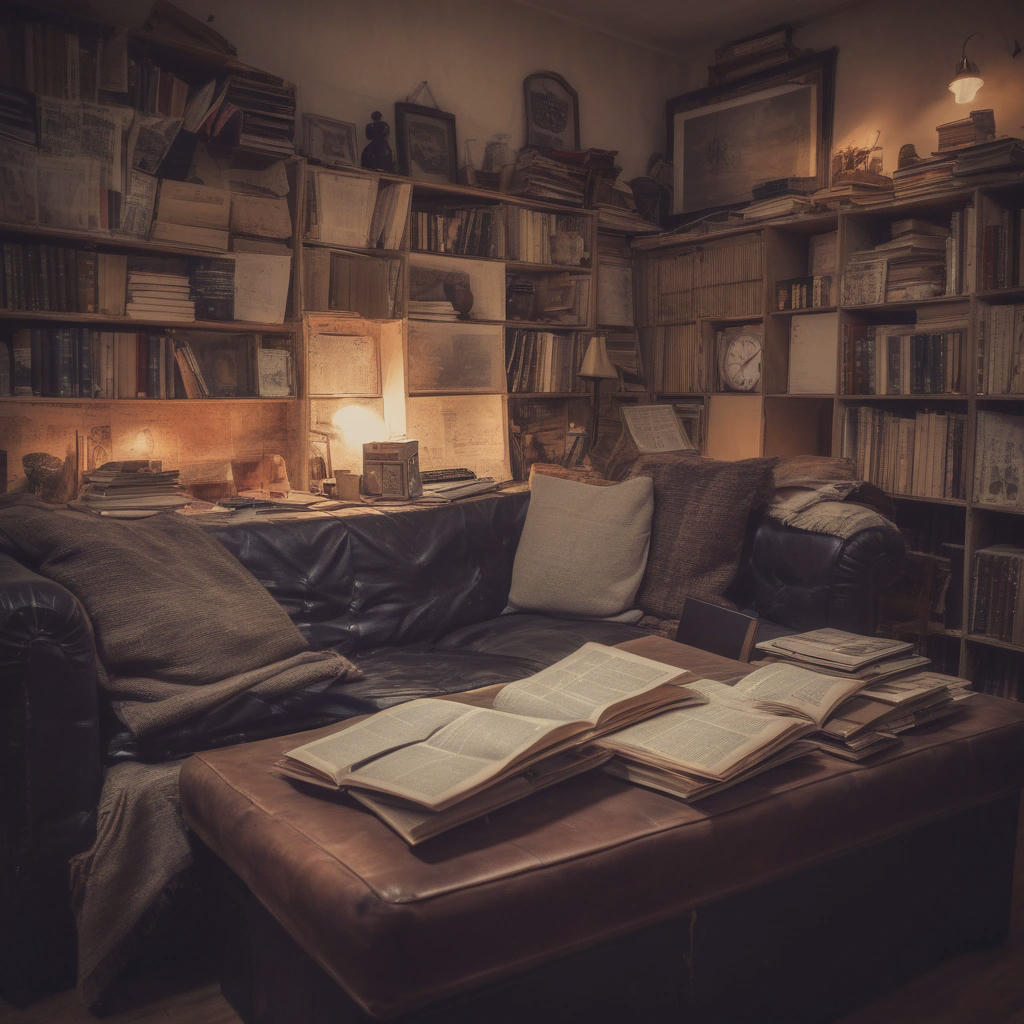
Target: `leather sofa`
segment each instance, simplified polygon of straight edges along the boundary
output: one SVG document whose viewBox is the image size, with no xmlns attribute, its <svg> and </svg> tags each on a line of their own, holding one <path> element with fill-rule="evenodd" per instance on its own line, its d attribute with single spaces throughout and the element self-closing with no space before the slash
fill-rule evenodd
<svg viewBox="0 0 1024 1024">
<path fill-rule="evenodd" d="M 362 678 L 273 700 L 244 697 L 141 745 L 119 726 L 103 699 L 90 619 L 69 591 L 14 560 L 0 536 L 0 727 L 3 731 L 0 775 L 0 917 L 5 922 L 2 993 L 18 1003 L 72 982 L 75 962 L 73 923 L 68 898 L 68 858 L 93 843 L 97 801 L 106 765 L 125 759 L 163 761 L 201 750 L 303 730 L 417 697 L 454 692 L 526 676 L 590 640 L 612 644 L 649 634 L 650 626 L 601 621 L 574 621 L 533 614 L 504 614 L 518 538 L 528 509 L 529 493 L 522 488 L 438 507 L 367 508 L 354 514 L 252 515 L 203 524 L 272 593 L 314 649 L 334 648 L 354 659 Z M 766 611 L 780 627 L 799 630 L 827 624 L 862 632 L 873 629 L 877 594 L 899 569 L 904 541 L 892 527 L 869 528 L 845 540 L 810 534 L 759 518 L 748 525 L 746 553 L 731 596 L 756 613 Z"/>
</svg>

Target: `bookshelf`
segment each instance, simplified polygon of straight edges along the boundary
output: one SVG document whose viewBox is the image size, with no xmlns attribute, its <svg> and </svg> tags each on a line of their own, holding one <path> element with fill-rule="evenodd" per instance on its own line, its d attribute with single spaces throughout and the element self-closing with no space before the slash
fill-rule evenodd
<svg viewBox="0 0 1024 1024">
<path fill-rule="evenodd" d="M 197 468 L 191 482 L 222 479 L 226 463 L 234 456 L 273 453 L 299 463 L 303 431 L 296 404 L 300 391 L 301 340 L 285 309 L 291 261 L 286 164 L 293 152 L 294 87 L 211 48 L 184 47 L 156 35 L 130 32 L 83 18 L 9 7 L 0 18 L 0 32 L 16 57 L 4 71 L 5 111 L 0 138 L 11 179 L 0 205 L 0 432 L 4 439 L 8 481 L 21 475 L 23 457 L 34 452 L 77 457 L 80 468 L 89 469 L 94 459 L 161 458 L 167 466 Z M 187 185 L 182 181 L 198 151 L 197 131 L 208 117 L 206 129 L 238 169 L 217 184 Z M 256 180 L 279 190 L 260 199 L 246 192 Z M 214 133 L 220 96 L 234 108 Z"/>
<path fill-rule="evenodd" d="M 1021 560 L 1012 549 L 1024 539 L 1024 502 L 1017 477 L 1024 463 L 1024 188 L 1020 183 L 961 189 L 812 216 L 736 225 L 686 239 L 667 235 L 635 242 L 640 332 L 655 400 L 698 404 L 706 415 L 705 454 L 728 458 L 797 454 L 850 455 L 862 475 L 891 494 L 921 587 L 929 588 L 925 613 L 909 633 L 942 670 L 963 674 L 985 689 L 1020 699 L 1024 668 L 1024 627 L 1018 618 Z M 762 329 L 762 374 L 755 390 L 741 394 L 724 389 L 715 354 L 720 333 L 736 326 Z"/>
</svg>

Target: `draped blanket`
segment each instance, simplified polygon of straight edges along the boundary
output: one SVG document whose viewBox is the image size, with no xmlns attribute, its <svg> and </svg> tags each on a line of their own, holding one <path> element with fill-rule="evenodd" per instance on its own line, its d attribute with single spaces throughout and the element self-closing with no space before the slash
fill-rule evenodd
<svg viewBox="0 0 1024 1024">
<path fill-rule="evenodd" d="M 301 688 L 322 687 L 358 672 L 346 658 L 333 651 L 312 652 L 289 617 L 255 578 L 217 541 L 181 515 L 169 513 L 138 520 L 105 519 L 17 494 L 0 500 L 0 546 L 28 567 L 66 587 L 84 605 L 94 628 L 102 685 L 118 718 L 137 736 L 184 723 L 215 706 L 247 693 L 275 696 Z M 96 843 L 73 864 L 74 900 L 79 932 L 79 988 L 90 1004 L 118 971 L 134 928 L 164 889 L 188 863 L 188 840 L 176 809 L 177 765 L 121 765 L 106 773 Z"/>
</svg>

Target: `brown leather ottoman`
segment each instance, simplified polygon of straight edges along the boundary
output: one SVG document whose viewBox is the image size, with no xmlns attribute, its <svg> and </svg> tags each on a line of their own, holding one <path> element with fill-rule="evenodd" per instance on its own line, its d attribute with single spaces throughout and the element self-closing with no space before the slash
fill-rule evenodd
<svg viewBox="0 0 1024 1024">
<path fill-rule="evenodd" d="M 978 695 L 949 725 L 922 730 L 870 768 L 818 755 L 797 761 L 695 806 L 593 772 L 413 848 L 347 798 L 308 793 L 272 772 L 273 760 L 299 740 L 287 736 L 196 755 L 182 769 L 181 796 L 186 821 L 232 874 L 250 907 L 230 942 L 237 976 L 224 984 L 246 1021 L 359 1020 L 471 1021 L 604 1019 L 617 1003 L 637 1019 L 821 1019 L 945 955 L 1001 938 L 1008 917 L 1018 791 L 1024 778 L 1024 705 Z M 625 645 L 642 653 L 730 679 L 749 668 L 653 637 Z M 293 954 L 310 969 L 299 979 L 283 962 Z"/>
</svg>

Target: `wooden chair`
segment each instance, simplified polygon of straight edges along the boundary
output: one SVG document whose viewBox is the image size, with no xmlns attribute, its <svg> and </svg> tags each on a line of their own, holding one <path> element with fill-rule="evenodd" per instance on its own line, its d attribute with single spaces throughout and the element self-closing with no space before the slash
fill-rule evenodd
<svg viewBox="0 0 1024 1024">
<path fill-rule="evenodd" d="M 758 626 L 758 618 L 709 602 L 689 596 L 684 599 L 675 641 L 703 649 L 722 656 L 748 662 Z"/>
</svg>

